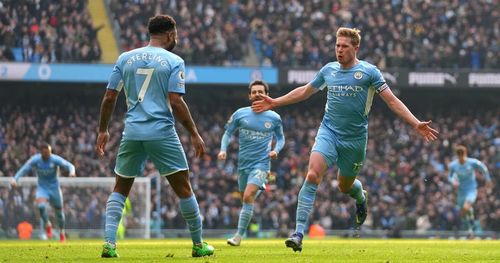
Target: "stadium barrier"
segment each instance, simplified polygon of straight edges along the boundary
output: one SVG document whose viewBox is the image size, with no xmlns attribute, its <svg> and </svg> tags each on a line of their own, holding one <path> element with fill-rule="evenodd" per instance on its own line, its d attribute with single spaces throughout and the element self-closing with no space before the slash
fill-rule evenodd
<svg viewBox="0 0 500 263">
<path fill-rule="evenodd" d="M 293 69 L 266 67 L 215 67 L 193 66 L 187 65 L 185 75 L 187 84 L 246 85 L 250 82 L 257 79 L 263 79 L 271 85 L 291 85 L 304 84 L 313 79 L 319 69 L 305 69 L 301 68 Z M 475 71 L 464 69 L 453 70 L 449 69 L 424 69 L 416 71 L 410 71 L 406 69 L 388 69 L 381 72 L 389 85 L 404 88 L 433 87 L 431 88 L 500 88 L 500 71 L 490 70 Z M 23 81 L 56 82 L 97 83 L 106 83 L 112 70 L 113 65 L 109 64 L 50 64 L 18 63 L 2 62 L 0 66 L 0 81 Z"/>
</svg>

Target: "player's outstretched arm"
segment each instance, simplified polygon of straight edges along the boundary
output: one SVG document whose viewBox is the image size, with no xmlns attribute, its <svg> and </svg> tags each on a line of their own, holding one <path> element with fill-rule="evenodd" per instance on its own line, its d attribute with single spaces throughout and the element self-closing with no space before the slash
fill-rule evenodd
<svg viewBox="0 0 500 263">
<path fill-rule="evenodd" d="M 285 105 L 292 104 L 302 101 L 308 98 L 318 90 L 313 87 L 310 83 L 303 86 L 298 87 L 291 91 L 285 95 L 274 99 L 268 96 L 264 95 L 261 96 L 262 100 L 257 100 L 252 103 L 252 110 L 256 112 L 261 112 Z"/>
<path fill-rule="evenodd" d="M 18 182 L 20 178 L 27 174 L 32 168 L 33 165 L 35 161 L 35 157 L 33 155 L 16 173 L 14 177 L 11 179 L 10 184 L 12 187 L 16 187 Z"/>
<path fill-rule="evenodd" d="M 193 120 L 188 107 L 183 98 L 181 94 L 172 92 L 169 92 L 169 101 L 173 111 L 175 117 L 188 131 L 191 135 L 191 139 L 193 144 L 195 148 L 196 156 L 199 157 L 203 156 L 206 150 L 204 141 L 200 135 Z"/>
<path fill-rule="evenodd" d="M 396 97 L 389 88 L 387 88 L 381 92 L 380 95 L 389 108 L 413 127 L 414 127 L 419 134 L 423 137 L 426 142 L 433 141 L 437 139 L 439 132 L 431 127 L 430 126 L 431 120 L 427 121 L 421 121 L 416 118 L 406 106 L 403 102 Z"/>
<path fill-rule="evenodd" d="M 65 159 L 59 156 L 57 156 L 56 160 L 58 165 L 59 165 L 68 170 L 70 178 L 71 177 L 76 177 L 76 171 L 75 167 L 72 163 Z"/>
<path fill-rule="evenodd" d="M 226 160 L 227 156 L 227 147 L 228 147 L 231 135 L 229 134 L 227 130 L 226 130 L 223 135 L 222 139 L 221 140 L 221 144 L 220 151 L 217 156 L 218 160 Z"/>
<path fill-rule="evenodd" d="M 98 156 L 102 157 L 104 155 L 105 147 L 109 138 L 108 126 L 113 112 L 115 107 L 119 92 L 115 90 L 107 89 L 101 104 L 99 126 L 99 130 L 95 150 Z"/>
</svg>

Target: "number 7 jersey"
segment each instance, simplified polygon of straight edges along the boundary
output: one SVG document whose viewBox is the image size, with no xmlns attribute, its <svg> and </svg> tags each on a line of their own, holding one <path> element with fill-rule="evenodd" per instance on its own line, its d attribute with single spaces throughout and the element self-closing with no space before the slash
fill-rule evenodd
<svg viewBox="0 0 500 263">
<path fill-rule="evenodd" d="M 173 53 L 158 47 L 147 46 L 122 53 L 119 57 L 109 79 L 107 89 L 115 90 L 119 92 L 123 89 L 126 97 L 127 110 L 123 135 L 123 140 L 155 140 L 167 138 L 175 132 L 175 122 L 168 96 L 169 92 L 185 94 L 185 78 L 184 76 L 185 68 L 183 59 Z"/>
</svg>

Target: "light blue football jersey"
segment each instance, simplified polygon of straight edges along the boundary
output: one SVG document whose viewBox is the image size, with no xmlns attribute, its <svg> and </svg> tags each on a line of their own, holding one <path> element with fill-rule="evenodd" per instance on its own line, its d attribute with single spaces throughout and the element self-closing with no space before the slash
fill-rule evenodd
<svg viewBox="0 0 500 263">
<path fill-rule="evenodd" d="M 229 119 L 225 127 L 226 130 L 221 143 L 221 151 L 226 152 L 228 144 L 232 134 L 237 130 L 239 131 L 239 143 L 238 166 L 238 170 L 249 169 L 262 169 L 268 171 L 270 170 L 270 159 L 268 155 L 271 150 L 273 136 L 276 136 L 276 144 L 274 149 L 277 153 L 283 148 L 285 141 L 281 119 L 278 113 L 270 110 L 260 113 L 256 113 L 249 107 L 245 107 L 237 110 Z"/>
<path fill-rule="evenodd" d="M 476 159 L 472 158 L 466 158 L 464 164 L 460 164 L 460 163 L 457 159 L 451 162 L 449 166 L 449 173 L 448 178 L 451 184 L 454 180 L 458 180 L 459 184 L 459 191 L 463 191 L 476 190 L 477 186 L 475 171 L 480 171 L 487 181 L 491 181 L 490 175 L 488 171 L 486 166 L 480 161 Z"/>
<path fill-rule="evenodd" d="M 127 111 L 123 136 L 123 140 L 157 140 L 167 138 L 175 131 L 175 121 L 169 101 L 168 96 L 169 92 L 185 94 L 185 80 L 184 76 L 185 68 L 184 61 L 177 55 L 162 48 L 147 46 L 126 52 L 120 55 L 110 77 L 107 88 L 119 91 L 124 90 L 127 104 Z"/>
<path fill-rule="evenodd" d="M 348 69 L 342 69 L 338 62 L 331 62 L 324 66 L 316 75 L 310 84 L 315 88 L 320 90 L 327 89 L 327 99 L 324 117 L 322 121 L 326 126 L 332 130 L 339 139 L 358 139 L 367 137 L 368 127 L 368 116 L 373 100 L 374 94 L 379 93 L 388 87 L 381 73 L 376 66 L 361 60 L 356 65 Z"/>
<path fill-rule="evenodd" d="M 45 188 L 58 188 L 59 184 L 58 177 L 60 173 L 60 166 L 67 170 L 71 173 L 75 173 L 75 166 L 68 161 L 61 157 L 55 154 L 51 154 L 47 161 L 44 161 L 41 154 L 35 154 L 27 161 L 15 175 L 14 179 L 17 181 L 23 176 L 27 174 L 29 171 L 33 170 L 38 179 L 38 186 Z"/>
</svg>

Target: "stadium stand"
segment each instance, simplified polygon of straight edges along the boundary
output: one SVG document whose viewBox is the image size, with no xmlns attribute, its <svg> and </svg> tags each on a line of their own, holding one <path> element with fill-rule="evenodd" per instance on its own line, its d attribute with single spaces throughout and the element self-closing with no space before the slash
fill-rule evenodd
<svg viewBox="0 0 500 263">
<path fill-rule="evenodd" d="M 334 57 L 334 32 L 341 26 L 358 27 L 363 33 L 362 47 L 358 55 L 382 69 L 399 67 L 422 68 L 454 68 L 491 69 L 500 67 L 500 39 L 495 1 L 396 1 L 390 0 L 366 1 L 309 1 L 305 2 L 276 0 L 250 1 L 163 1 L 155 0 L 141 1 L 109 0 L 108 5 L 120 48 L 124 51 L 144 45 L 148 40 L 146 24 L 148 18 L 161 11 L 172 14 L 179 24 L 179 43 L 175 50 L 189 65 L 237 65 L 257 63 L 264 66 L 297 67 L 297 66 L 319 68 Z M 94 28 L 87 8 L 87 1 L 2 1 L 0 25 L 1 60 L 9 60 L 35 62 L 91 62 L 101 60 L 101 50 L 95 34 L 101 27 Z"/>
<path fill-rule="evenodd" d="M 190 64 L 209 65 L 225 65 L 243 62 L 241 57 L 255 55 L 259 65 L 270 66 L 291 67 L 304 66 L 318 68 L 334 58 L 335 32 L 339 26 L 356 27 L 362 31 L 362 47 L 358 56 L 375 64 L 381 69 L 401 67 L 420 68 L 499 68 L 500 34 L 497 28 L 500 22 L 494 18 L 498 11 L 491 12 L 494 8 L 495 2 L 486 0 L 472 1 L 394 1 L 388 0 L 368 1 L 285 1 L 281 0 L 245 1 L 230 1 L 226 3 L 218 1 L 137 1 L 111 0 L 110 8 L 113 14 L 121 14 L 114 19 L 121 29 L 120 41 L 123 49 L 127 50 L 140 46 L 146 42 L 147 38 L 145 25 L 147 18 L 160 10 L 169 10 L 179 23 L 180 43 L 176 51 Z M 245 43 L 249 43 L 252 48 L 252 52 L 246 49 Z"/>
<path fill-rule="evenodd" d="M 13 1 L 2 1 L 0 7 L 0 51 L 0 60 L 43 63 L 68 62 L 95 62 L 100 60 L 101 50 L 97 37 L 97 32 L 101 27 L 94 27 L 86 6 L 88 1 L 67 0 L 63 1 Z"/>
</svg>

